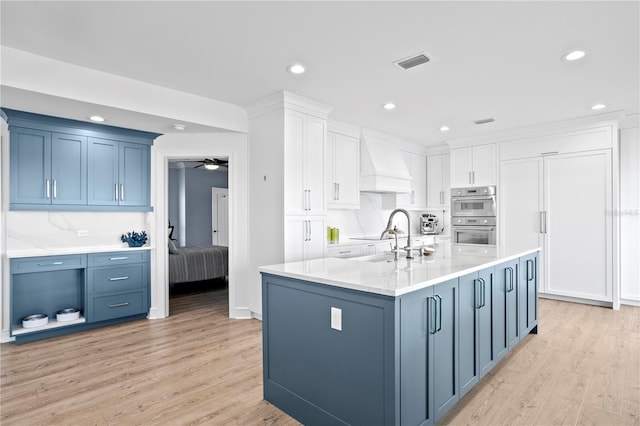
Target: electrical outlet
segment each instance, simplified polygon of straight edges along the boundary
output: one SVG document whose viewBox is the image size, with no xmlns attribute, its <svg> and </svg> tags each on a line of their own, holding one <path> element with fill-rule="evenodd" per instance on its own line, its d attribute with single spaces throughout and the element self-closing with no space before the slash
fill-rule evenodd
<svg viewBox="0 0 640 426">
<path fill-rule="evenodd" d="M 331 328 L 340 331 L 342 331 L 342 310 L 338 308 L 331 307 Z"/>
<path fill-rule="evenodd" d="M 77 236 L 80 237 L 89 237 L 90 235 L 90 234 L 89 230 L 77 230 Z"/>
</svg>

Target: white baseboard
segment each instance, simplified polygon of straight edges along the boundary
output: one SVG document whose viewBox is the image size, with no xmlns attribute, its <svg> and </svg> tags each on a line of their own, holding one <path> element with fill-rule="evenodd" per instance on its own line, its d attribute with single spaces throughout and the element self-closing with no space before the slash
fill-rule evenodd
<svg viewBox="0 0 640 426">
<path fill-rule="evenodd" d="M 254 317 L 252 311 L 247 307 L 239 307 L 232 310 L 230 309 L 229 317 L 233 319 L 253 319 Z"/>
<path fill-rule="evenodd" d="M 157 308 L 153 307 L 151 308 L 150 309 L 147 318 L 150 319 L 162 319 L 166 318 L 166 316 L 160 315 L 159 311 Z"/>
<path fill-rule="evenodd" d="M 8 329 L 4 330 L 1 330 L 0 333 L 0 343 L 6 343 L 10 342 L 15 341 L 15 337 L 11 337 Z"/>
<path fill-rule="evenodd" d="M 620 301 L 622 305 L 624 305 L 635 306 L 640 307 L 640 300 L 625 299 L 621 299 Z"/>
<path fill-rule="evenodd" d="M 550 299 L 569 302 L 585 304 L 604 307 L 612 308 L 613 306 L 612 302 L 608 302 L 577 298 L 576 297 L 572 297 L 557 295 L 546 293 L 539 293 L 539 297 L 542 298 Z"/>
<path fill-rule="evenodd" d="M 260 321 L 262 321 L 262 315 L 261 313 L 253 312 L 252 314 L 254 319 L 256 319 Z"/>
</svg>

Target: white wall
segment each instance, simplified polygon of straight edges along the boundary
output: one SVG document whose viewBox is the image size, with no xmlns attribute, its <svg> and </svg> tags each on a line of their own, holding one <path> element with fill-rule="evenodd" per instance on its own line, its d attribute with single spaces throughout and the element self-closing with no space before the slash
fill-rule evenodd
<svg viewBox="0 0 640 426">
<path fill-rule="evenodd" d="M 635 123 L 631 123 L 629 127 L 620 130 L 620 245 L 621 295 L 622 303 L 640 304 L 640 129 L 637 115 Z"/>
<path fill-rule="evenodd" d="M 255 290 L 247 276 L 249 264 L 248 199 L 249 186 L 248 159 L 248 142 L 246 134 L 234 133 L 204 133 L 202 134 L 172 134 L 159 137 L 152 148 L 152 203 L 155 209 L 153 228 L 157 237 L 157 250 L 152 251 L 151 277 L 152 282 L 150 318 L 162 318 L 170 314 L 169 308 L 167 275 L 168 271 L 167 229 L 168 217 L 168 161 L 174 159 L 201 159 L 207 157 L 229 157 L 229 204 L 230 208 L 229 235 L 230 240 L 229 253 L 229 315 L 233 318 L 250 318 L 258 307 L 252 306 L 252 294 Z"/>
</svg>

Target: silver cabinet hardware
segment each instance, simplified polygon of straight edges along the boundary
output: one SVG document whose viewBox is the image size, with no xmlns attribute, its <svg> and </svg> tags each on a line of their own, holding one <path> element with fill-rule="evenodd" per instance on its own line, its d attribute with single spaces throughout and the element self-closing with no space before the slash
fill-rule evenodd
<svg viewBox="0 0 640 426">
<path fill-rule="evenodd" d="M 122 276 L 120 277 L 115 277 L 108 279 L 111 281 L 118 281 L 130 279 L 129 278 L 128 276 Z"/>
<path fill-rule="evenodd" d="M 57 181 L 55 178 L 53 181 L 53 199 L 56 199 L 57 197 Z"/>
<path fill-rule="evenodd" d="M 113 186 L 115 186 L 115 191 L 114 189 L 115 197 L 115 201 L 118 201 L 119 199 L 119 194 L 118 185 L 117 183 Z"/>
<path fill-rule="evenodd" d="M 539 154 L 542 156 L 556 155 L 560 153 L 557 151 L 552 151 L 550 152 L 546 152 Z"/>
<path fill-rule="evenodd" d="M 341 184 L 337 183 L 337 200 L 341 199 L 340 198 L 340 185 Z"/>
<path fill-rule="evenodd" d="M 351 250 L 342 250 L 344 251 L 339 251 L 339 254 L 346 254 L 351 253 Z"/>
<path fill-rule="evenodd" d="M 120 184 L 120 201 L 124 201 L 124 184 Z"/>
<path fill-rule="evenodd" d="M 113 257 L 109 258 L 109 260 L 114 261 L 120 260 L 124 260 L 128 259 L 128 256 L 121 256 L 119 257 Z"/>
<path fill-rule="evenodd" d="M 50 197 L 50 183 L 49 179 L 46 179 L 45 182 L 45 196 L 48 200 Z"/>
<path fill-rule="evenodd" d="M 53 266 L 61 265 L 65 262 L 59 261 L 55 261 L 57 262 L 43 263 L 39 263 L 38 266 L 50 266 L 55 265 Z"/>
<path fill-rule="evenodd" d="M 509 273 L 509 287 L 506 288 L 506 292 L 510 292 L 514 290 L 514 272 L 513 268 L 509 267 L 506 267 L 505 270 L 505 283 L 507 280 L 506 281 L 506 276 L 507 270 Z"/>
<path fill-rule="evenodd" d="M 112 308 L 128 306 L 129 304 L 129 302 L 121 302 L 123 303 L 110 304 L 109 307 Z"/>
</svg>

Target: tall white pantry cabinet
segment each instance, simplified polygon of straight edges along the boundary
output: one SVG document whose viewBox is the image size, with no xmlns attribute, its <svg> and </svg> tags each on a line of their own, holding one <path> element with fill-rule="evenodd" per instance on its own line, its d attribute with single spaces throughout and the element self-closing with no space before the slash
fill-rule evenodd
<svg viewBox="0 0 640 426">
<path fill-rule="evenodd" d="M 249 193 L 251 252 L 252 264 L 261 265 L 305 260 L 324 257 L 326 248 L 326 233 L 325 220 L 327 204 L 326 183 L 327 115 L 332 108 L 287 92 L 280 92 L 248 106 L 250 131 L 249 146 L 251 188 Z"/>
<path fill-rule="evenodd" d="M 510 141 L 500 144 L 500 181 L 498 194 L 500 201 L 500 243 L 514 248 L 541 245 L 539 293 L 557 297 L 575 298 L 615 304 L 614 285 L 614 236 L 613 209 L 614 204 L 613 175 L 613 149 L 617 136 L 617 128 L 614 124 Z"/>
</svg>

